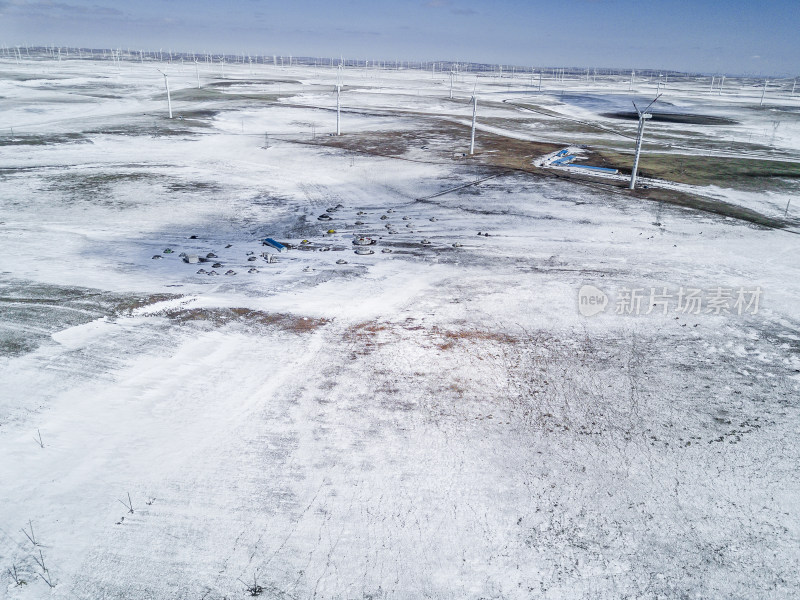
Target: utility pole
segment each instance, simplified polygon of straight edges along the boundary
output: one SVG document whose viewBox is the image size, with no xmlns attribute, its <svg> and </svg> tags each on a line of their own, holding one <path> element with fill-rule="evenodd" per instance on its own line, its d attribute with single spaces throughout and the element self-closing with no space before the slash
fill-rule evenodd
<svg viewBox="0 0 800 600">
<path fill-rule="evenodd" d="M 765 80 L 760 101 L 760 106 L 763 106 L 763 103 L 767 85 L 768 80 Z"/>
<path fill-rule="evenodd" d="M 166 74 L 159 69 L 159 72 L 164 76 L 165 84 L 167 95 L 168 100 L 169 118 L 172 119 L 173 117 L 171 102 L 170 90 L 168 82 L 168 78 Z"/>
<path fill-rule="evenodd" d="M 637 111 L 639 118 L 639 122 L 634 161 L 629 188 L 634 191 L 640 157 L 644 128 L 646 120 L 652 118 L 651 114 L 647 112 L 652 105 L 657 101 L 660 96 L 657 96 L 644 111 L 640 111 L 634 102 L 634 106 Z"/>
</svg>

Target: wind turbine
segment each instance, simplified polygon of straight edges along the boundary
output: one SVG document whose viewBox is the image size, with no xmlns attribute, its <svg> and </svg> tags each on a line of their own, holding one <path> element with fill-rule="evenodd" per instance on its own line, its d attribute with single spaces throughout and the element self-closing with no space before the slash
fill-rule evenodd
<svg viewBox="0 0 800 600">
<path fill-rule="evenodd" d="M 472 98 L 473 110 L 471 132 L 471 137 L 469 153 L 470 155 L 474 155 L 475 135 L 476 122 L 477 100 L 476 90 L 477 84 L 477 76 L 476 78 Z"/>
<path fill-rule="evenodd" d="M 171 102 L 170 90 L 168 82 L 168 76 L 159 69 L 157 70 L 164 76 L 167 95 L 168 100 L 169 118 L 172 119 L 173 117 Z"/>
<path fill-rule="evenodd" d="M 336 135 L 339 136 L 340 134 L 340 100 L 341 82 L 342 68 L 341 63 L 337 70 L 336 98 Z"/>
<path fill-rule="evenodd" d="M 658 99 L 660 96 L 659 94 L 645 109 L 644 111 L 640 111 L 634 101 L 633 104 L 638 114 L 639 122 L 634 161 L 629 188 L 634 191 L 639 162 L 645 123 L 646 120 L 652 118 L 652 114 L 647 112 L 650 108 Z"/>
<path fill-rule="evenodd" d="M 199 67 L 198 62 L 195 58 L 194 63 L 196 68 L 197 86 L 199 90 L 201 87 L 200 79 L 199 74 Z"/>
</svg>

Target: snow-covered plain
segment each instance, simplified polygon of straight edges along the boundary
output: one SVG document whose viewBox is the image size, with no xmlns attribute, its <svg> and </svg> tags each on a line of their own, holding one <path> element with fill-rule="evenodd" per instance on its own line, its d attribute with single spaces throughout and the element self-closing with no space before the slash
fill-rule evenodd
<svg viewBox="0 0 800 600">
<path fill-rule="evenodd" d="M 411 131 L 431 136 L 431 148 L 411 147 L 394 157 L 333 147 L 336 70 L 304 66 L 226 65 L 224 81 L 218 66 L 200 65 L 201 91 L 192 65 L 7 59 L 0 61 L 0 490 L 0 598 L 241 598 L 256 584 L 267 598 L 373 599 L 792 598 L 800 587 L 800 413 L 800 364 L 798 234 L 654 202 L 576 182 L 490 168 L 459 157 L 469 140 L 437 138 L 430 123 L 469 123 L 473 77 L 462 76 L 450 101 L 448 77 L 428 72 L 346 69 L 342 136 L 400 138 Z M 714 153 L 713 138 L 761 136 L 759 156 L 798 161 L 797 98 L 781 91 L 782 123 L 763 133 L 770 116 L 755 110 L 761 89 L 731 80 L 725 96 L 708 92 L 705 81 L 688 80 L 672 88 L 673 103 L 735 117 L 727 133 L 683 125 L 705 141 L 701 153 Z M 530 114 L 503 101 L 522 102 L 525 79 L 479 81 L 481 130 L 533 141 L 576 142 L 558 119 L 529 120 Z M 758 310 L 690 313 L 648 309 L 651 288 L 677 296 L 681 288 L 762 290 Z M 779 217 L 792 194 L 731 189 L 721 183 L 695 192 Z M 634 132 L 636 123 L 606 119 L 592 105 L 545 91 L 536 101 L 566 115 Z M 605 313 L 581 316 L 577 292 L 592 284 L 611 298 Z M 616 314 L 627 288 L 643 290 L 641 314 Z M 628 80 L 590 82 L 595 97 L 626 94 Z M 264 236 L 295 245 L 270 264 L 262 258 Z M 158 66 L 169 73 L 176 119 L 169 120 Z M 354 254 L 353 233 L 376 237 L 373 255 Z M 217 255 L 207 262 L 187 265 L 179 254 Z M 668 123 L 647 129 L 669 137 Z"/>
</svg>

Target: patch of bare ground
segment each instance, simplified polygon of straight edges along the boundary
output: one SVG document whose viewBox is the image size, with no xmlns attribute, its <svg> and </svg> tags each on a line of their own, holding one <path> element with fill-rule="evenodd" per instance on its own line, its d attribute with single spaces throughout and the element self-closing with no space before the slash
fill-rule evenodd
<svg viewBox="0 0 800 600">
<path fill-rule="evenodd" d="M 379 333 L 389 330 L 390 326 L 386 324 L 373 321 L 368 321 L 359 323 L 348 328 L 343 335 L 345 342 L 351 347 L 351 358 L 355 358 L 369 354 L 378 346 L 383 344 L 378 342 L 376 338 Z"/>
<path fill-rule="evenodd" d="M 470 128 L 465 125 L 444 120 L 429 121 L 428 126 L 419 129 L 370 132 L 317 138 L 316 143 L 340 148 L 355 152 L 373 155 L 401 158 L 412 149 L 426 149 L 430 156 L 430 162 L 443 161 L 462 161 L 468 149 L 470 133 Z M 472 162 L 490 166 L 514 167 L 523 168 L 529 165 L 536 157 L 561 149 L 563 145 L 546 142 L 525 141 L 481 131 L 476 142 L 477 153 L 468 159 Z"/>
<path fill-rule="evenodd" d="M 509 345 L 518 343 L 519 339 L 506 333 L 479 329 L 442 330 L 435 326 L 431 331 L 432 334 L 440 337 L 442 339 L 436 345 L 442 350 L 448 350 L 453 348 L 460 344 L 467 343 L 473 344 L 483 342 L 490 342 Z"/>
<path fill-rule="evenodd" d="M 769 228 L 783 228 L 792 223 L 764 215 L 754 210 L 699 195 L 671 189 L 652 187 L 628 191 L 626 181 L 617 181 L 564 171 L 537 168 L 532 164 L 536 158 L 563 148 L 563 144 L 521 140 L 483 131 L 476 137 L 476 154 L 466 157 L 470 129 L 467 125 L 440 120 L 421 130 L 372 132 L 317 139 L 314 144 L 331 146 L 359 153 L 434 163 L 466 163 L 527 173 L 533 176 L 549 177 L 571 181 L 643 200 L 653 200 L 747 222 Z M 605 151 L 597 152 L 589 150 L 586 164 L 626 170 L 622 156 Z M 777 177 L 790 173 L 794 178 L 796 171 L 782 163 L 779 171 L 765 171 L 765 165 L 751 165 L 747 176 Z M 674 176 L 683 167 L 679 165 L 653 174 L 655 176 L 662 175 L 668 180 L 681 181 L 686 178 Z M 430 160 L 407 157 L 409 150 L 425 146 L 429 150 Z M 779 164 L 768 160 L 771 168 Z"/>
<path fill-rule="evenodd" d="M 281 313 L 273 313 L 245 308 L 186 308 L 165 311 L 164 316 L 180 324 L 203 322 L 219 327 L 231 324 L 239 324 L 247 326 L 263 326 L 274 327 L 288 332 L 301 334 L 312 332 L 328 323 L 329 319 L 305 317 Z"/>
<path fill-rule="evenodd" d="M 174 294 L 151 294 L 149 295 L 136 295 L 127 297 L 118 301 L 114 307 L 114 313 L 119 316 L 129 316 L 134 310 L 169 300 L 179 299 L 182 295 Z"/>
<path fill-rule="evenodd" d="M 373 132 L 349 134 L 333 137 L 334 136 L 317 138 L 319 144 L 335 147 L 355 152 L 379 156 L 399 157 L 405 154 L 413 147 L 419 147 L 429 142 L 429 136 L 423 131 L 383 131 L 381 132 Z"/>
<path fill-rule="evenodd" d="M 391 323 L 371 321 L 359 323 L 347 329 L 344 335 L 346 341 L 355 346 L 354 353 L 363 355 L 368 354 L 376 348 L 387 343 L 387 337 L 397 335 L 402 331 L 419 332 L 423 337 L 433 340 L 433 344 L 441 350 L 448 350 L 462 344 L 487 342 L 501 344 L 515 344 L 519 341 L 516 337 L 506 333 L 477 328 L 445 329 L 439 326 L 426 326 L 413 319 L 400 323 Z"/>
</svg>

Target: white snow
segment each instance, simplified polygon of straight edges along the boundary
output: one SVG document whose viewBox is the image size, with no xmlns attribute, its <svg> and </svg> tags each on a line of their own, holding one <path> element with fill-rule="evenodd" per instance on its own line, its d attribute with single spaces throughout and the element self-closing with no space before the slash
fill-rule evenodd
<svg viewBox="0 0 800 600">
<path fill-rule="evenodd" d="M 498 171 L 465 161 L 446 160 L 412 144 L 407 157 L 374 156 L 324 145 L 335 126 L 334 69 L 253 65 L 257 85 L 250 86 L 248 65 L 225 65 L 225 75 L 240 85 L 215 88 L 222 96 L 194 99 L 195 69 L 168 65 L 176 120 L 167 122 L 161 77 L 152 64 L 30 60 L 0 59 L 0 103 L 3 131 L 0 140 L 0 458 L 0 598 L 240 598 L 255 578 L 268 598 L 792 598 L 800 585 L 800 486 L 798 482 L 798 235 L 557 179 L 512 172 L 438 196 Z M 432 119 L 468 122 L 469 104 L 450 101 L 446 76 L 406 70 L 346 69 L 342 132 L 367 136 L 425 132 Z M 622 291 L 761 288 L 757 314 L 662 313 L 616 314 Z M 479 102 L 478 116 L 505 120 L 486 129 L 524 139 L 571 140 L 556 123 L 544 139 L 520 120 L 529 115 L 500 101 L 519 97 L 524 77 L 504 91 L 504 81 L 478 80 L 492 105 Z M 763 125 L 743 84 L 725 80 L 731 96 L 705 95 L 707 82 L 676 82 L 675 103 L 712 105 L 741 121 L 742 135 Z M 792 192 L 674 186 L 780 217 Z M 593 284 L 611 298 L 605 313 L 587 319 L 578 312 L 578 289 Z M 796 110 L 769 143 L 794 162 L 799 145 Z M 271 264 L 261 258 L 264 236 L 295 245 Z M 373 256 L 354 254 L 353 233 L 378 238 Z M 566 114 L 593 120 L 595 112 L 562 104 L 554 92 L 544 98 Z M 592 94 L 625 93 L 628 79 L 596 83 Z M 475 79 L 465 75 L 456 85 L 457 101 L 470 97 Z M 204 89 L 219 78 L 219 66 L 200 65 Z M 181 253 L 218 256 L 200 264 L 183 263 Z M 341 204 L 327 223 L 316 216 Z M 278 102 L 257 97 L 281 89 Z"/>
</svg>

